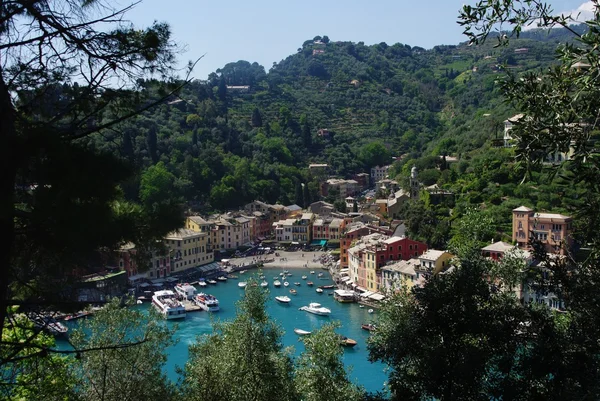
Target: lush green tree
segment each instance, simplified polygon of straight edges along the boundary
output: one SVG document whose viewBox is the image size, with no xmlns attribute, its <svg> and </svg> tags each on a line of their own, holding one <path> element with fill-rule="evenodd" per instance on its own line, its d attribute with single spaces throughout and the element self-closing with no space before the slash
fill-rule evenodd
<svg viewBox="0 0 600 401">
<path fill-rule="evenodd" d="M 131 6 L 119 9 L 99 1 L 75 1 L 45 2 L 16 1 L 0 5 L 0 36 L 2 59 L 0 70 L 0 156 L 0 187 L 3 195 L 0 200 L 1 265 L 0 274 L 0 330 L 3 336 L 9 310 L 6 306 L 20 303 L 34 309 L 72 300 L 73 271 L 85 271 L 100 248 L 109 249 L 136 238 L 139 208 L 127 208 L 128 214 L 119 214 L 115 209 L 123 194 L 117 186 L 130 177 L 132 170 L 104 146 L 94 146 L 94 140 L 105 133 L 120 147 L 115 133 L 119 124 L 167 99 L 173 91 L 162 84 L 163 95 L 134 93 L 128 90 L 110 90 L 110 84 L 119 82 L 123 88 L 132 88 L 150 72 L 167 77 L 174 59 L 174 49 L 168 24 L 155 23 L 142 30 L 120 22 Z M 1 371 L 35 339 L 34 335 L 21 342 L 2 342 Z M 154 230 L 155 237 L 164 235 L 164 231 Z"/>
<path fill-rule="evenodd" d="M 282 330 L 267 314 L 265 308 L 268 292 L 256 285 L 256 281 L 252 279 L 249 282 L 243 298 L 238 302 L 236 318 L 229 322 L 213 321 L 214 333 L 200 337 L 190 347 L 188 361 L 183 372 L 183 391 L 185 399 L 192 400 L 300 400 L 294 384 L 294 367 L 290 350 L 282 348 Z"/>
<path fill-rule="evenodd" d="M 303 187 L 302 183 L 298 180 L 296 180 L 295 189 L 295 199 L 294 197 L 295 204 L 299 206 L 304 208 L 305 207 L 303 194 Z"/>
<path fill-rule="evenodd" d="M 557 343 L 552 340 L 536 349 L 538 377 L 544 374 L 553 380 L 538 381 L 538 391 L 548 399 L 593 399 L 599 396 L 600 365 L 597 361 L 600 349 L 596 340 L 600 327 L 597 291 L 591 290 L 590 283 L 597 282 L 600 238 L 596 228 L 600 222 L 597 211 L 600 195 L 598 184 L 598 150 L 593 144 L 590 127 L 594 127 L 597 119 L 599 84 L 595 77 L 600 56 L 600 11 L 597 1 L 591 1 L 592 13 L 582 30 L 572 26 L 573 16 L 555 14 L 546 2 L 515 1 L 481 1 L 473 6 L 464 6 L 459 19 L 472 44 L 484 43 L 489 34 L 499 26 L 509 24 L 512 34 L 499 35 L 496 40 L 503 46 L 524 33 L 521 29 L 533 23 L 545 28 L 561 27 L 572 36 L 556 49 L 556 64 L 546 70 L 508 76 L 501 88 L 507 99 L 524 115 L 514 127 L 517 161 L 525 168 L 526 178 L 535 179 L 547 156 L 556 152 L 573 152 L 567 164 L 565 177 L 570 177 L 570 186 L 581 185 L 584 189 L 584 201 L 576 210 L 577 219 L 583 223 L 577 235 L 591 246 L 590 256 L 583 261 L 577 260 L 569 252 L 564 259 L 549 258 L 543 249 L 532 237 L 536 257 L 547 268 L 544 272 L 535 276 L 536 289 L 558 293 L 566 311 L 550 320 L 548 333 L 561 342 Z M 530 380 L 537 380 L 529 370 L 523 376 Z"/>
<path fill-rule="evenodd" d="M 382 166 L 390 164 L 391 160 L 391 156 L 389 151 L 387 147 L 381 142 L 377 141 L 373 141 L 363 146 L 360 150 L 359 156 L 361 160 L 368 169 L 377 165 Z"/>
<path fill-rule="evenodd" d="M 254 108 L 251 118 L 251 123 L 253 127 L 262 127 L 262 117 L 260 112 L 258 108 Z"/>
<path fill-rule="evenodd" d="M 73 372 L 74 361 L 65 356 L 50 352 L 55 348 L 55 340 L 45 333 L 38 333 L 32 322 L 23 313 L 14 316 L 10 325 L 6 327 L 2 334 L 2 342 L 7 343 L 19 343 L 28 344 L 12 357 L 5 353 L 10 350 L 6 347 L 0 349 L 2 359 L 11 361 L 3 364 L 1 376 L 3 385 L 0 389 L 0 398 L 7 400 L 47 400 L 52 401 L 77 400 L 76 385 L 76 379 Z"/>
<path fill-rule="evenodd" d="M 530 399 L 516 394 L 511 385 L 525 384 L 519 380 L 521 364 L 519 356 L 532 336 L 523 322 L 528 321 L 528 315 L 510 292 L 494 291 L 486 279 L 490 262 L 480 257 L 468 259 L 462 259 L 455 271 L 449 274 L 435 276 L 427 281 L 423 287 L 409 291 L 406 287 L 390 298 L 380 312 L 377 329 L 369 339 L 370 357 L 388 364 L 391 369 L 389 383 L 393 400 L 425 400 L 429 399 L 454 400 Z"/>
<path fill-rule="evenodd" d="M 83 321 L 79 327 L 71 336 L 71 342 L 75 348 L 81 350 L 76 368 L 77 374 L 80 378 L 78 389 L 82 400 L 138 400 L 159 399 L 166 400 L 175 399 L 176 392 L 174 386 L 162 370 L 167 357 L 165 349 L 174 343 L 172 337 L 175 330 L 167 328 L 165 320 L 152 307 L 149 314 L 131 308 L 133 301 L 128 302 L 129 309 L 121 307 L 119 299 L 114 299 L 101 310 L 94 314 L 94 318 Z"/>
<path fill-rule="evenodd" d="M 318 330 L 312 332 L 310 336 L 306 336 L 302 338 L 305 348 L 297 363 L 295 378 L 296 387 L 304 400 L 310 401 L 327 400 L 337 401 L 352 400 L 360 400 L 363 392 L 357 386 L 350 382 L 342 360 L 343 348 L 339 345 L 341 336 L 334 331 L 340 324 L 329 323 L 323 326 Z"/>
<path fill-rule="evenodd" d="M 304 183 L 302 184 L 303 190 L 303 207 L 306 208 L 312 203 L 310 192 L 308 184 Z"/>
</svg>

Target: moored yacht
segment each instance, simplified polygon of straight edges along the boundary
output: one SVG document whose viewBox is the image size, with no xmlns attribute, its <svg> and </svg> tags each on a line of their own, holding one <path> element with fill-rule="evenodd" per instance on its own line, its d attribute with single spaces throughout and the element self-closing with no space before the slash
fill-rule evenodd
<svg viewBox="0 0 600 401">
<path fill-rule="evenodd" d="M 321 304 L 317 303 L 311 303 L 307 306 L 304 306 L 298 309 L 307 312 L 318 315 L 325 316 L 329 315 L 331 312 L 331 310 L 322 306 Z"/>
<path fill-rule="evenodd" d="M 176 294 L 180 296 L 180 299 L 192 300 L 196 294 L 197 293 L 196 288 L 188 283 L 184 283 L 186 284 L 177 284 L 174 289 L 175 289 Z"/>
<path fill-rule="evenodd" d="M 177 300 L 174 292 L 170 290 L 162 290 L 154 293 L 152 299 L 152 303 L 155 308 L 167 319 L 181 319 L 186 317 L 186 312 L 185 308 L 182 303 Z"/>
<path fill-rule="evenodd" d="M 281 286 L 281 282 L 279 280 L 275 280 L 273 284 L 275 287 L 279 287 Z"/>
<path fill-rule="evenodd" d="M 219 311 L 219 302 L 217 298 L 212 295 L 204 293 L 199 293 L 194 299 L 194 303 L 204 310 L 210 312 L 214 312 Z"/>
</svg>

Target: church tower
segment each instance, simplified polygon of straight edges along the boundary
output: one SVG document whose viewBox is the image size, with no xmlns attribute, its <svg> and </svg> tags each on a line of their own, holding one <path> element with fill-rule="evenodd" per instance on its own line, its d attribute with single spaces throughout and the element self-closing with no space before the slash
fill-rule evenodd
<svg viewBox="0 0 600 401">
<path fill-rule="evenodd" d="M 419 197 L 419 183 L 417 177 L 417 170 L 416 166 L 413 166 L 411 170 L 410 181 L 410 198 L 416 201 Z"/>
</svg>

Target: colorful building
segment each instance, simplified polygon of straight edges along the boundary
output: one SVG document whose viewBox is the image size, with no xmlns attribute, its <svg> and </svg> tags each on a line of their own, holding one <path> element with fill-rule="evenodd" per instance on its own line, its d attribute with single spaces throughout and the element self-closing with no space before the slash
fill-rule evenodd
<svg viewBox="0 0 600 401">
<path fill-rule="evenodd" d="M 557 253 L 563 255 L 573 246 L 572 231 L 572 217 L 563 215 L 551 213 L 536 213 L 532 209 L 522 206 L 513 210 L 513 232 L 512 239 L 520 248 L 529 249 L 529 245 L 530 237 L 533 236 L 544 245 L 547 253 Z"/>
<path fill-rule="evenodd" d="M 186 270 L 190 268 L 206 264 L 214 261 L 214 256 L 212 252 L 207 249 L 208 239 L 208 234 L 187 229 L 181 229 L 172 232 L 166 236 L 164 241 L 166 245 L 170 250 L 171 264 L 172 272 L 177 272 Z"/>
</svg>

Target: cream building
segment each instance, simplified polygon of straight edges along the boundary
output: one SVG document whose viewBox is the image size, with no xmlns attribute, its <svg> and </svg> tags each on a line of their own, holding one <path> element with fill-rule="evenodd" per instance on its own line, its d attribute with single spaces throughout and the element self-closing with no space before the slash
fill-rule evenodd
<svg viewBox="0 0 600 401">
<path fill-rule="evenodd" d="M 164 242 L 170 251 L 171 265 L 171 272 L 179 272 L 194 267 L 206 264 L 214 261 L 214 257 L 211 251 L 207 250 L 208 237 L 207 233 L 198 232 L 188 229 L 181 229 L 172 232 L 166 236 Z"/>
</svg>

